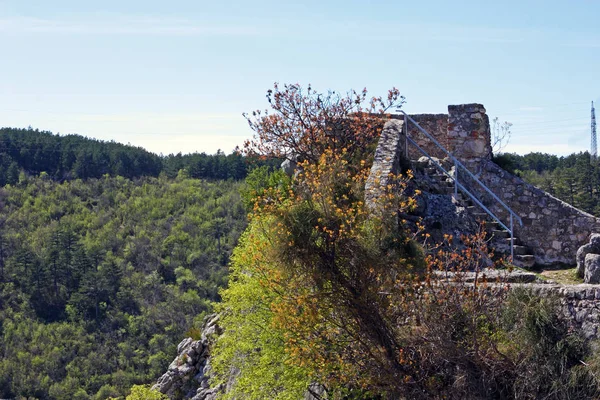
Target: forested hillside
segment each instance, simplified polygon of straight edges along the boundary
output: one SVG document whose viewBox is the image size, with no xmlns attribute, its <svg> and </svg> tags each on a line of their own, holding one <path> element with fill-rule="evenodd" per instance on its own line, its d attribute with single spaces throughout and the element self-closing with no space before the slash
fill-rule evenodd
<svg viewBox="0 0 600 400">
<path fill-rule="evenodd" d="M 106 142 L 75 135 L 59 136 L 49 132 L 29 129 L 0 128 L 0 185 L 17 183 L 21 172 L 35 176 L 44 173 L 51 179 L 61 181 L 72 179 L 100 178 L 105 175 L 133 178 L 148 176 L 156 177 L 162 172 L 170 177 L 175 177 L 180 169 L 185 169 L 190 177 L 209 179 L 242 179 L 246 176 L 248 164 L 246 159 L 235 152 L 227 155 L 221 152 L 211 155 L 201 153 L 160 156 L 149 152 L 142 148 L 113 142 Z"/>
<path fill-rule="evenodd" d="M 546 191 L 562 200 L 594 215 L 600 216 L 600 165 L 598 161 L 592 162 L 589 152 L 582 152 L 560 157 L 554 155 L 539 153 L 531 153 L 523 156 L 514 154 L 503 154 L 495 158 L 496 162 L 504 168 L 520 176 L 528 182 Z"/>
<path fill-rule="evenodd" d="M 189 178 L 183 170 L 176 179 L 147 177 L 132 180 L 122 177 L 108 177 L 56 182 L 44 174 L 36 178 L 22 176 L 18 183 L 0 188 L 0 398 L 102 399 L 125 394 L 133 384 L 150 382 L 165 370 L 173 356 L 175 347 L 187 331 L 192 335 L 210 306 L 209 302 L 218 299 L 218 289 L 226 280 L 226 266 L 230 253 L 246 223 L 245 213 L 238 194 L 239 184 L 233 181 L 208 182 Z M 128 153 L 119 145 L 91 146 L 89 155 L 108 154 L 110 168 L 114 167 L 111 153 L 147 161 L 144 168 L 159 173 L 161 159 L 139 150 Z M 43 167 L 51 174 L 60 174 L 69 169 L 62 164 L 49 163 Z M 41 151 L 39 163 L 58 153 Z M 51 142 L 50 135 L 36 135 Z M 32 148 L 24 146 L 20 153 L 25 153 Z"/>
</svg>

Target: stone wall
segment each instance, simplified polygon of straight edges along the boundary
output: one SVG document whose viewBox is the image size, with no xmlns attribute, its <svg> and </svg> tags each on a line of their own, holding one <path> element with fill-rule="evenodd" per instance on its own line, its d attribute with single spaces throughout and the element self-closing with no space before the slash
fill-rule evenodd
<svg viewBox="0 0 600 400">
<path fill-rule="evenodd" d="M 464 105 L 448 105 L 448 114 L 413 114 L 409 116 L 445 148 L 461 161 L 466 162 L 482 159 L 491 159 L 490 127 L 485 108 L 480 104 L 468 104 Z M 446 153 L 437 146 L 418 129 L 413 123 L 408 122 L 408 135 L 431 156 L 441 159 L 447 157 Z M 409 159 L 417 159 L 424 155 L 414 146 L 408 145 Z M 404 115 L 393 115 L 392 119 L 404 120 Z"/>
<path fill-rule="evenodd" d="M 375 153 L 372 167 L 368 178 L 365 185 L 365 200 L 368 207 L 373 211 L 377 211 L 377 199 L 381 198 L 384 194 L 388 185 L 393 184 L 393 176 L 400 172 L 400 160 L 403 156 L 405 143 L 403 132 L 404 121 L 393 118 L 386 122 L 382 130 Z"/>
<path fill-rule="evenodd" d="M 481 163 L 478 173 L 479 179 L 522 219 L 523 226 L 519 226 L 515 220 L 515 233 L 523 244 L 531 248 L 538 264 L 564 263 L 573 265 L 576 261 L 576 253 L 579 247 L 585 244 L 591 232 L 600 232 L 600 219 L 578 209 L 525 182 L 520 178 L 509 173 L 491 161 L 486 160 Z M 509 220 L 508 215 L 502 207 L 488 196 L 482 195 L 485 204 L 505 222 Z"/>
<path fill-rule="evenodd" d="M 409 116 L 414 119 L 419 125 L 431 135 L 443 146 L 447 149 L 449 144 L 448 139 L 448 114 L 414 114 Z M 434 144 L 413 124 L 409 122 L 408 127 L 409 137 L 416 141 L 418 145 L 424 149 L 432 156 L 438 158 L 443 158 L 447 156 L 442 150 Z M 418 159 L 424 155 L 418 149 L 409 144 L 409 159 Z"/>
<path fill-rule="evenodd" d="M 457 159 L 470 162 L 487 159 L 491 159 L 492 153 L 489 119 L 482 104 L 474 104 L 454 105 L 448 105 L 448 122 L 447 126 L 448 146 L 446 147 Z"/>
<path fill-rule="evenodd" d="M 492 152 L 489 119 L 482 104 L 448 105 L 449 114 L 420 114 L 410 116 L 416 121 L 468 168 L 518 215 L 522 218 L 523 227 L 514 222 L 515 235 L 526 246 L 532 250 L 538 264 L 548 264 L 557 263 L 574 264 L 577 249 L 585 243 L 592 232 L 600 232 L 600 219 L 571 206 L 502 169 L 491 161 Z M 396 124 L 393 129 L 385 131 L 379 144 L 370 179 L 372 187 L 375 177 L 383 177 L 398 166 L 397 155 L 406 156 L 402 125 Z M 509 213 L 463 174 L 458 179 L 478 195 L 479 199 L 498 216 L 505 225 L 509 226 Z M 440 158 L 447 157 L 409 122 L 408 134 L 433 156 Z M 421 156 L 412 145 L 408 151 L 410 159 L 417 159 Z M 403 116 L 393 116 L 392 119 L 403 119 Z M 400 123 L 405 121 L 394 121 Z"/>
<path fill-rule="evenodd" d="M 512 288 L 521 287 L 527 289 L 540 296 L 546 296 L 555 295 L 560 299 L 564 315 L 572 324 L 574 328 L 580 331 L 585 338 L 589 340 L 598 339 L 600 335 L 600 286 L 588 284 L 572 285 L 542 284 L 512 284 Z"/>
</svg>

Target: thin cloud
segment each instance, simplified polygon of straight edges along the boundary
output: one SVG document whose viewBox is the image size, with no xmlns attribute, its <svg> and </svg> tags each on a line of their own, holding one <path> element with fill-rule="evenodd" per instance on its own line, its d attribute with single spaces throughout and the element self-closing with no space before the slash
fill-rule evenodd
<svg viewBox="0 0 600 400">
<path fill-rule="evenodd" d="M 259 32 L 255 27 L 251 26 L 230 25 L 222 23 L 202 23 L 185 19 L 126 16 L 106 16 L 95 19 L 74 20 L 68 19 L 47 19 L 27 17 L 18 17 L 0 18 L 0 33 L 21 34 L 25 33 L 34 34 L 77 34 L 100 35 L 149 35 L 172 36 L 256 36 Z"/>
</svg>

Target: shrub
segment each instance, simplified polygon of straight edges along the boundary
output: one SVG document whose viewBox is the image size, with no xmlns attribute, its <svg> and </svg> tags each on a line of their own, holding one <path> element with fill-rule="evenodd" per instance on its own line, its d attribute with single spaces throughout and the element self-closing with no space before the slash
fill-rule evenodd
<svg viewBox="0 0 600 400">
<path fill-rule="evenodd" d="M 131 392 L 126 398 L 126 400 L 168 400 L 169 398 L 165 395 L 157 391 L 150 389 L 150 386 L 146 385 L 135 385 L 131 388 Z"/>
</svg>

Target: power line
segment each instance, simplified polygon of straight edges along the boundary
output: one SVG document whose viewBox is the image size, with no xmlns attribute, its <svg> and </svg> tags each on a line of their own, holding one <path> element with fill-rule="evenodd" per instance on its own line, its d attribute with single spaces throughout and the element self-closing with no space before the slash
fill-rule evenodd
<svg viewBox="0 0 600 400">
<path fill-rule="evenodd" d="M 523 113 L 532 112 L 543 112 L 549 109 L 561 108 L 573 106 L 578 105 L 587 104 L 587 100 L 586 102 L 578 102 L 562 104 L 546 105 L 539 105 L 531 106 L 532 109 L 527 109 L 521 110 L 517 109 L 507 110 L 505 112 L 492 110 L 487 110 L 495 115 L 510 116 L 523 115 Z M 490 113 L 487 114 L 490 115 Z"/>
<path fill-rule="evenodd" d="M 588 127 L 587 129 L 586 125 L 580 124 L 574 126 L 567 126 L 549 127 L 535 128 L 519 129 L 519 127 L 511 127 L 511 131 L 522 133 L 533 133 L 531 134 L 540 133 L 549 133 L 556 132 L 554 133 L 579 131 L 583 129 L 587 132 Z"/>
<path fill-rule="evenodd" d="M 554 124 L 560 122 L 565 122 L 580 121 L 587 120 L 587 118 L 569 118 L 571 119 L 551 120 L 546 120 L 531 122 L 517 123 L 513 123 L 514 126 L 518 125 L 520 126 L 525 125 L 529 125 L 550 124 Z"/>
</svg>

